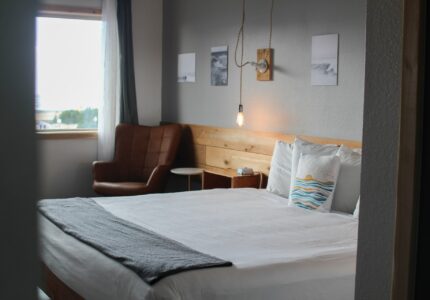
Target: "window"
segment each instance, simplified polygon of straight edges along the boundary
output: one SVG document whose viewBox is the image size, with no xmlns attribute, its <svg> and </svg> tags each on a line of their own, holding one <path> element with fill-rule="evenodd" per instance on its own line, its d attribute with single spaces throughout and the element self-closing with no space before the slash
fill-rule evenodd
<svg viewBox="0 0 430 300">
<path fill-rule="evenodd" d="M 98 119 L 98 106 L 101 101 L 103 90 L 103 67 L 101 46 L 102 42 L 102 28 L 100 20 L 96 20 L 69 18 L 37 17 L 36 63 L 36 97 L 35 101 L 36 117 L 36 129 L 40 131 L 47 130 L 76 130 L 97 129 Z"/>
</svg>

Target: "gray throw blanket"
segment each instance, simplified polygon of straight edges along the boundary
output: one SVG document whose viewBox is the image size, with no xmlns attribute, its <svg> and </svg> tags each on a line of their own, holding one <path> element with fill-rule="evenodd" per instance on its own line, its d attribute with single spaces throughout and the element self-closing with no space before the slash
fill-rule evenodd
<svg viewBox="0 0 430 300">
<path fill-rule="evenodd" d="M 151 285 L 167 276 L 189 270 L 216 267 L 231 266 L 232 263 L 198 252 L 170 239 L 115 216 L 106 210 L 91 199 L 75 198 L 76 199 L 43 200 L 38 203 L 38 209 L 44 216 L 66 233 L 89 245 L 133 271 L 147 283 Z"/>
</svg>

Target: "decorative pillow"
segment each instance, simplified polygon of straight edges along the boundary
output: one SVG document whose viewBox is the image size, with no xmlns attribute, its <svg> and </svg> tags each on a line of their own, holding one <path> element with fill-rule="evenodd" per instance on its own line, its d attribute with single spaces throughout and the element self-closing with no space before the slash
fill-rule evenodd
<svg viewBox="0 0 430 300">
<path fill-rule="evenodd" d="M 361 154 L 343 145 L 338 149 L 337 155 L 340 158 L 341 164 L 340 170 L 333 201 L 332 209 L 334 210 L 352 214 L 356 206 L 357 200 L 360 194 L 361 161 Z"/>
<path fill-rule="evenodd" d="M 284 197 L 288 198 L 290 192 L 291 172 L 292 145 L 282 141 L 276 141 L 271 163 L 268 180 L 267 187 L 267 191 L 271 192 Z"/>
<path fill-rule="evenodd" d="M 297 169 L 299 163 L 300 155 L 303 154 L 312 154 L 321 156 L 328 155 L 332 155 L 334 156 L 337 152 L 339 148 L 337 145 L 324 145 L 311 143 L 300 139 L 296 137 L 293 147 L 292 155 L 291 170 L 291 179 L 290 186 L 293 186 L 293 181 L 296 175 Z M 291 187 L 290 189 L 290 193 L 289 197 L 291 197 Z"/>
<path fill-rule="evenodd" d="M 328 212 L 330 211 L 340 166 L 340 161 L 339 157 L 335 155 L 323 156 L 302 154 L 299 159 L 299 163 L 295 177 L 291 189 L 289 204 L 307 209 Z"/>
<path fill-rule="evenodd" d="M 360 201 L 360 197 L 359 196 L 357 203 L 356 202 L 356 207 L 354 211 L 353 216 L 354 218 L 358 218 L 359 216 Z"/>
</svg>

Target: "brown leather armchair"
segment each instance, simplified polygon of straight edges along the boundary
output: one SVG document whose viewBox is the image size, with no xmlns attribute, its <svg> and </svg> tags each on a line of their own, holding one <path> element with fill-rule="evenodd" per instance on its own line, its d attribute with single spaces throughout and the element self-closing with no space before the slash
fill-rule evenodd
<svg viewBox="0 0 430 300">
<path fill-rule="evenodd" d="M 153 127 L 124 124 L 117 125 L 115 136 L 115 149 L 114 160 L 111 162 L 103 162 L 97 161 L 93 163 L 93 188 L 96 193 L 106 196 L 122 196 L 143 194 L 161 192 L 167 174 L 175 158 L 180 141 L 181 131 L 181 126 L 177 124 Z"/>
</svg>

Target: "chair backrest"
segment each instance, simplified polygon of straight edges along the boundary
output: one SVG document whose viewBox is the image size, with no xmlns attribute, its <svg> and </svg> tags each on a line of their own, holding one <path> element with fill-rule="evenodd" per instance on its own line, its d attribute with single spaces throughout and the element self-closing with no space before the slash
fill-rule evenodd
<svg viewBox="0 0 430 300">
<path fill-rule="evenodd" d="M 114 161 L 118 163 L 120 167 L 120 172 L 119 176 L 121 180 L 130 181 L 146 181 L 149 177 L 156 166 L 161 165 L 165 165 L 169 166 L 174 162 L 180 140 L 181 132 L 181 126 L 176 124 L 153 127 L 125 124 L 121 124 L 116 127 L 115 150 Z"/>
</svg>

